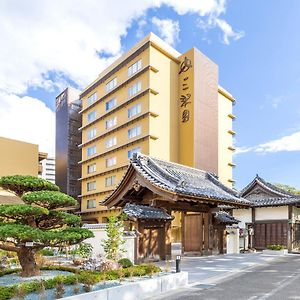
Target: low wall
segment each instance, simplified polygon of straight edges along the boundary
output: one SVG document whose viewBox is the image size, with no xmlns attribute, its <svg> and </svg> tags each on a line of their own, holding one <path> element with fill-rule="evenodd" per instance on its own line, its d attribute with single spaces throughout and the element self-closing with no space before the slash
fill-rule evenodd
<svg viewBox="0 0 300 300">
<path fill-rule="evenodd" d="M 104 256 L 105 254 L 102 244 L 105 239 L 107 239 L 106 228 L 107 224 L 86 224 L 83 228 L 87 228 L 93 232 L 94 236 L 93 238 L 86 239 L 84 242 L 90 243 L 93 246 L 92 257 L 95 258 L 99 256 Z M 124 243 L 123 247 L 125 251 L 122 255 L 124 257 L 130 259 L 133 263 L 135 260 L 135 237 L 131 236 L 124 236 L 125 243 Z"/>
<path fill-rule="evenodd" d="M 64 299 L 69 300 L 117 300 L 139 300 L 153 297 L 165 292 L 186 286 L 188 283 L 188 272 L 181 272 L 152 278 L 130 283 L 127 283 L 123 285 L 93 292 L 78 295 L 64 298 Z"/>
</svg>

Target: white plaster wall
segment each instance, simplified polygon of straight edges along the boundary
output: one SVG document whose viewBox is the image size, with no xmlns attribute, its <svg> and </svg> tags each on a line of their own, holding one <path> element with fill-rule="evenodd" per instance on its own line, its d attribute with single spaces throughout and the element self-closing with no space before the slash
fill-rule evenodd
<svg viewBox="0 0 300 300">
<path fill-rule="evenodd" d="M 102 243 L 106 238 L 107 240 L 107 235 L 105 229 L 89 229 L 93 232 L 94 236 L 93 238 L 86 239 L 84 242 L 90 243 L 93 247 L 92 257 L 95 258 L 99 256 L 99 255 L 104 256 L 105 254 L 102 244 Z M 123 247 L 125 251 L 122 255 L 124 257 L 130 259 L 133 263 L 134 261 L 134 253 L 135 247 L 134 245 L 135 237 L 124 237 L 125 242 L 123 246 Z"/>
<path fill-rule="evenodd" d="M 233 217 L 234 217 L 240 221 L 238 225 L 241 228 L 245 228 L 245 223 L 251 223 L 252 221 L 252 212 L 250 208 L 248 209 L 233 209 Z"/>
<path fill-rule="evenodd" d="M 250 208 L 248 209 L 233 209 L 233 216 L 240 221 L 238 225 L 240 227 L 238 228 L 245 229 L 246 227 L 245 223 L 252 223 L 252 209 Z M 248 247 L 248 235 L 245 236 L 241 236 L 241 238 L 238 234 L 239 243 L 238 241 L 239 248 L 241 248 L 243 249 L 245 245 L 246 250 Z"/>
<path fill-rule="evenodd" d="M 300 208 L 296 207 L 293 207 L 293 213 L 292 215 L 293 221 L 300 221 Z"/>
<path fill-rule="evenodd" d="M 227 242 L 227 254 L 232 254 L 239 253 L 239 228 L 237 227 L 228 226 L 227 225 L 226 230 L 229 234 L 226 236 Z"/>
<path fill-rule="evenodd" d="M 280 206 L 278 207 L 267 207 L 255 208 L 255 219 L 256 221 L 271 220 L 279 220 L 288 219 L 288 206 Z"/>
</svg>

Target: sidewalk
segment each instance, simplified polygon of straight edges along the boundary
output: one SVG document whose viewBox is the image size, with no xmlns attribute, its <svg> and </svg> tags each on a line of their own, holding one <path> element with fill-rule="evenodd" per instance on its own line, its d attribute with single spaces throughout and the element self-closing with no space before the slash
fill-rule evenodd
<svg viewBox="0 0 300 300">
<path fill-rule="evenodd" d="M 194 284 L 198 283 L 205 284 L 212 284 L 226 277 L 236 275 L 241 272 L 253 267 L 266 264 L 271 261 L 280 259 L 283 256 L 275 255 L 268 255 L 260 253 L 247 253 L 243 254 L 219 255 L 213 256 L 191 257 L 182 257 L 181 264 L 181 271 L 187 271 L 189 275 L 189 284 Z M 160 262 L 156 264 L 164 270 L 167 264 L 164 262 Z M 172 270 L 175 270 L 175 262 L 172 260 L 171 265 Z"/>
</svg>

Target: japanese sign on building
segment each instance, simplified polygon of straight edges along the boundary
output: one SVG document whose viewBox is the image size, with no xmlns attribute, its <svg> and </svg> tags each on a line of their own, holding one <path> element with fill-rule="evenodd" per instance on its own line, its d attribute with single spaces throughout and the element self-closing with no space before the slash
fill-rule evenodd
<svg viewBox="0 0 300 300">
<path fill-rule="evenodd" d="M 181 122 L 185 123 L 189 121 L 190 119 L 190 111 L 189 106 L 192 104 L 191 99 L 192 93 L 190 85 L 190 76 L 188 71 L 192 68 L 192 63 L 190 59 L 186 57 L 183 60 L 180 65 L 180 69 L 178 75 L 183 76 L 183 80 L 180 80 L 180 85 L 179 89 L 180 93 L 180 107 L 182 108 L 181 113 Z"/>
</svg>

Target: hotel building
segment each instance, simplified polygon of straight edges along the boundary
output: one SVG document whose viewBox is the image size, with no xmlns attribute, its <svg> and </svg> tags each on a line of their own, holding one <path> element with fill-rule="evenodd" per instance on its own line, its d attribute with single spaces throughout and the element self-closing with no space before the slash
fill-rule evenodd
<svg viewBox="0 0 300 300">
<path fill-rule="evenodd" d="M 217 174 L 223 183 L 231 187 L 234 181 L 232 177 L 232 156 L 234 149 L 232 142 L 233 135 L 232 122 L 235 117 L 232 113 L 232 106 L 235 101 L 231 94 L 218 85 L 218 66 L 198 50 L 193 48 L 182 54 L 168 45 L 156 36 L 150 33 L 99 75 L 100 76 L 81 93 L 82 108 L 81 112 L 82 120 L 82 143 L 80 147 L 82 151 L 81 168 L 81 212 L 83 220 L 91 222 L 105 222 L 108 215 L 114 212 L 102 205 L 103 200 L 109 195 L 122 178 L 132 156 L 136 152 L 204 170 Z"/>
<path fill-rule="evenodd" d="M 0 137 L 0 176 L 25 175 L 37 176 L 41 176 L 43 172 L 43 167 L 41 162 L 47 158 L 47 153 L 39 152 L 38 145 L 22 141 L 7 138 L 3 137 Z M 0 188 L 0 204 L 11 204 L 22 203 L 22 201 L 15 195 Z"/>
<path fill-rule="evenodd" d="M 81 172 L 81 166 L 78 164 L 81 158 L 81 151 L 78 147 L 81 142 L 81 136 L 78 130 L 81 124 L 81 117 L 79 113 L 81 109 L 81 102 L 79 98 L 80 91 L 71 87 L 68 87 L 56 97 L 56 146 L 55 169 L 55 182 L 60 187 L 61 191 L 70 195 L 77 199 L 81 192 L 79 179 Z"/>
</svg>

